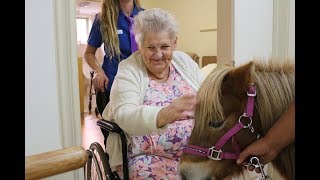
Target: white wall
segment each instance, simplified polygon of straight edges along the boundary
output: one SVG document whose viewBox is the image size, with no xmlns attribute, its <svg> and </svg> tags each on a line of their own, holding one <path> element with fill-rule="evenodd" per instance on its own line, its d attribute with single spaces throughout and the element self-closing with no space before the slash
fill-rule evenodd
<svg viewBox="0 0 320 180">
<path fill-rule="evenodd" d="M 283 59 L 290 58 L 294 58 L 295 50 L 295 5 L 294 0 L 261 0 L 257 1 L 253 0 L 243 0 L 239 1 L 235 0 L 217 0 L 218 23 L 217 52 L 218 64 L 228 64 L 233 63 L 237 66 L 243 64 L 252 59 L 264 59 L 268 61 L 269 57 Z"/>
<path fill-rule="evenodd" d="M 289 3 L 290 8 L 289 17 L 289 37 L 288 44 L 289 48 L 288 51 L 288 55 L 286 55 L 290 58 L 295 58 L 295 0 L 290 0 Z"/>
<path fill-rule="evenodd" d="M 243 0 L 239 1 L 235 0 L 234 3 L 234 58 L 236 66 L 244 63 L 253 58 L 262 58 L 266 60 L 272 55 L 272 49 L 273 7 L 273 0 Z"/>
<path fill-rule="evenodd" d="M 274 10 L 273 27 L 274 25 L 273 32 L 273 56 L 279 58 L 290 58 L 294 59 L 295 57 L 295 0 L 284 0 L 278 1 L 274 0 Z"/>
<path fill-rule="evenodd" d="M 27 0 L 25 6 L 25 156 L 33 155 L 68 147 L 81 145 L 80 111 L 78 77 L 78 68 L 77 55 L 75 15 L 75 0 Z M 62 180 L 66 179 L 83 180 L 83 168 L 78 170 L 65 173 L 47 178 L 48 179 Z"/>
<path fill-rule="evenodd" d="M 25 99 L 25 156 L 62 148 L 60 137 L 60 130 L 58 106 L 57 87 L 57 72 L 55 60 L 54 27 L 52 0 L 27 0 L 25 8 L 25 39 L 26 37 L 25 46 Z"/>
</svg>

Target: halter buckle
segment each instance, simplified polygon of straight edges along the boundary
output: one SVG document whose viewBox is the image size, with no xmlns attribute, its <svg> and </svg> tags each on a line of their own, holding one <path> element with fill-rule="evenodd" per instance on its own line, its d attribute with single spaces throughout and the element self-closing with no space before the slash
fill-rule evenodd
<svg viewBox="0 0 320 180">
<path fill-rule="evenodd" d="M 254 83 L 250 83 L 249 86 L 248 90 L 247 91 L 247 96 L 251 97 L 255 97 L 256 95 L 256 91 L 255 84 Z"/>
<path fill-rule="evenodd" d="M 247 91 L 247 96 L 251 97 L 255 97 L 256 95 L 256 91 L 252 92 L 254 93 Z"/>
<path fill-rule="evenodd" d="M 213 147 L 209 148 L 208 154 L 208 158 L 212 159 L 213 160 L 221 160 L 220 153 L 221 155 L 222 151 L 221 149 L 219 150 L 215 149 L 214 145 Z M 216 155 L 215 157 L 213 156 Z"/>
</svg>

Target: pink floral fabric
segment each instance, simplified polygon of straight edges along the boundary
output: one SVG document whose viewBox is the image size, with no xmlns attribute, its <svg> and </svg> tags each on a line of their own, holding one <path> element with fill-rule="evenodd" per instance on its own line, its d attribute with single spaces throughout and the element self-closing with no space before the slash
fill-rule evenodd
<svg viewBox="0 0 320 180">
<path fill-rule="evenodd" d="M 185 145 L 190 137 L 193 126 L 193 119 L 187 119 L 183 120 L 180 120 L 168 125 L 166 131 L 161 134 L 154 133 L 142 136 L 131 136 L 131 143 L 128 149 L 129 164 L 129 173 L 130 179 L 180 179 L 177 170 L 178 163 L 182 154 L 181 147 Z M 170 67 L 170 74 L 168 80 L 163 83 L 158 83 L 150 78 L 149 84 L 143 102 L 144 105 L 159 106 L 165 107 L 171 104 L 174 99 L 185 93 L 191 92 L 194 93 L 196 92 L 181 76 L 172 64 Z"/>
</svg>

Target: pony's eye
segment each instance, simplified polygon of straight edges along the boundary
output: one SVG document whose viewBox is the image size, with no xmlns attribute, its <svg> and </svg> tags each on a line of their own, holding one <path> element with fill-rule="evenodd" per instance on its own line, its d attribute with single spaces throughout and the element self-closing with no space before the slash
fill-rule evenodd
<svg viewBox="0 0 320 180">
<path fill-rule="evenodd" d="M 221 127 L 223 125 L 224 121 L 220 120 L 216 120 L 218 121 L 210 121 L 209 124 L 210 127 L 217 128 Z"/>
</svg>

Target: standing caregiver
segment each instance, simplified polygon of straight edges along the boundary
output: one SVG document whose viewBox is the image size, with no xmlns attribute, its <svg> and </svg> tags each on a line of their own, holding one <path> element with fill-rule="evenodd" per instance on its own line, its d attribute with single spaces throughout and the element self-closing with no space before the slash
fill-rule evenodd
<svg viewBox="0 0 320 180">
<path fill-rule="evenodd" d="M 88 43 L 83 57 L 94 72 L 93 85 L 96 91 L 96 100 L 99 113 L 101 114 L 104 108 L 109 101 L 110 91 L 113 81 L 118 69 L 119 62 L 125 59 L 138 49 L 135 41 L 132 29 L 133 23 L 133 17 L 143 10 L 141 7 L 139 0 L 103 0 L 100 13 L 96 14 L 89 36 L 87 43 Z M 97 50 L 103 43 L 105 54 L 102 67 L 100 65 L 95 54 Z"/>
</svg>

